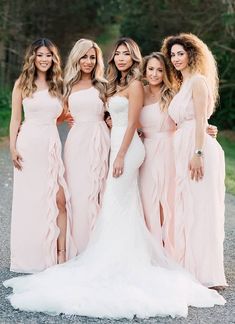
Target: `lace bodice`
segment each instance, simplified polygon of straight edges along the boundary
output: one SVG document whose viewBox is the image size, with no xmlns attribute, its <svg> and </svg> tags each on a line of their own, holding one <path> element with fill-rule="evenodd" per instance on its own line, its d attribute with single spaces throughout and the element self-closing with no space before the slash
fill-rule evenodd
<svg viewBox="0 0 235 324">
<path fill-rule="evenodd" d="M 128 120 L 128 107 L 129 103 L 127 98 L 123 96 L 116 95 L 112 97 L 109 99 L 108 110 L 110 114 L 112 119 L 112 123 L 113 127 L 118 126 L 120 127 L 127 126 Z"/>
</svg>

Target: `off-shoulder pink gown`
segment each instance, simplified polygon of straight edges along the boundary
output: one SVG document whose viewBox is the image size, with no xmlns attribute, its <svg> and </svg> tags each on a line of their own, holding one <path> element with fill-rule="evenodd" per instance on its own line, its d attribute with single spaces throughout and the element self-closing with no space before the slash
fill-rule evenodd
<svg viewBox="0 0 235 324">
<path fill-rule="evenodd" d="M 62 110 L 61 102 L 55 97 L 52 97 L 47 90 L 42 90 L 34 93 L 32 97 L 26 97 L 23 101 L 23 106 L 25 119 L 18 135 L 16 145 L 19 152 L 23 159 L 23 168 L 21 172 L 14 168 L 14 182 L 12 212 L 11 229 L 11 271 L 28 273 L 40 271 L 57 263 L 57 240 L 59 233 L 59 229 L 57 225 L 58 208 L 56 202 L 56 195 L 59 188 L 59 185 L 63 187 L 66 199 L 66 207 L 68 216 L 67 237 L 67 259 L 72 258 L 75 254 L 75 249 L 72 244 L 70 232 L 71 208 L 69 201 L 69 193 L 64 178 L 64 168 L 61 157 L 61 144 L 56 125 L 56 121 Z"/>
<path fill-rule="evenodd" d="M 66 178 L 71 196 L 72 214 L 72 234 L 77 250 L 77 254 L 80 254 L 86 247 L 92 230 L 97 218 L 101 206 L 102 196 L 107 175 L 108 167 L 108 158 L 110 146 L 110 138 L 109 131 L 104 121 L 104 106 L 103 102 L 99 97 L 99 91 L 94 87 L 77 91 L 72 93 L 69 97 L 69 110 L 74 120 L 74 124 L 69 133 L 65 145 L 64 159 L 66 172 Z"/>
<path fill-rule="evenodd" d="M 177 130 L 174 136 L 174 148 L 176 168 L 176 191 L 175 214 L 175 238 L 176 260 L 193 274 L 200 282 L 209 287 L 211 286 L 226 285 L 223 260 L 224 222 L 224 196 L 225 190 L 224 181 L 225 171 L 224 154 L 222 149 L 216 140 L 207 134 L 205 134 L 205 141 L 203 149 L 204 153 L 204 175 L 203 179 L 197 182 L 190 179 L 189 163 L 194 153 L 195 147 L 195 110 L 192 95 L 192 85 L 195 78 L 199 78 L 205 82 L 205 78 L 201 75 L 196 75 L 185 81 L 177 95 L 173 99 L 169 107 L 169 113 L 171 117 L 177 124 Z M 210 96 L 208 93 L 208 103 L 207 116 L 210 117 L 212 110 Z"/>
<path fill-rule="evenodd" d="M 167 251 L 171 254 L 173 253 L 174 235 L 174 208 L 175 186 L 175 171 L 173 149 L 173 135 L 176 128 L 175 124 L 169 116 L 167 111 L 162 111 L 158 102 L 144 106 L 140 115 L 140 120 L 144 136 L 144 144 L 146 153 L 144 162 L 140 169 L 140 191 L 143 205 L 145 220 L 148 228 L 158 243 L 163 244 Z M 164 218 L 162 225 L 160 218 L 160 206 L 161 204 Z"/>
</svg>

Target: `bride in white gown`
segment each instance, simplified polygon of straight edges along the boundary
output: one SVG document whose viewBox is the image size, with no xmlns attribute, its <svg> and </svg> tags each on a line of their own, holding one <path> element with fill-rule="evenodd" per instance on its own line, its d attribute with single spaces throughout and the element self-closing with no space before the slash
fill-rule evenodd
<svg viewBox="0 0 235 324">
<path fill-rule="evenodd" d="M 13 307 L 28 311 L 40 311 L 52 314 L 75 314 L 96 317 L 118 318 L 122 317 L 131 318 L 135 316 L 142 318 L 146 318 L 154 316 L 187 316 L 188 306 L 205 307 L 211 307 L 216 304 L 223 305 L 226 300 L 215 291 L 207 289 L 200 284 L 188 273 L 167 259 L 160 247 L 156 246 L 145 226 L 138 190 L 138 170 L 144 159 L 144 147 L 136 131 L 136 126 L 143 99 L 143 90 L 140 82 L 135 80 L 136 70 L 141 61 L 141 56 L 137 45 L 131 39 L 121 39 L 117 43 L 109 64 L 109 70 L 108 79 L 111 79 L 114 68 L 118 71 L 115 80 L 111 80 L 108 95 L 111 97 L 109 101 L 109 110 L 112 120 L 110 169 L 103 201 L 103 206 L 90 242 L 85 252 L 65 264 L 57 265 L 37 274 L 10 279 L 4 282 L 5 287 L 13 287 L 13 294 L 8 297 Z"/>
</svg>

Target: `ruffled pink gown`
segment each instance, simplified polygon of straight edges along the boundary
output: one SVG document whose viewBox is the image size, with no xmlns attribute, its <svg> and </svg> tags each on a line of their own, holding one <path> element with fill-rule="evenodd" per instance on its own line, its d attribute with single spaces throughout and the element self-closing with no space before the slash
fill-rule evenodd
<svg viewBox="0 0 235 324">
<path fill-rule="evenodd" d="M 204 175 L 203 179 L 197 182 L 190 179 L 189 163 L 194 153 L 195 147 L 195 114 L 192 96 L 192 85 L 194 78 L 200 78 L 205 81 L 204 77 L 200 75 L 195 75 L 184 83 L 178 93 L 173 99 L 169 107 L 169 113 L 171 117 L 178 125 L 174 137 L 174 146 L 176 169 L 176 191 L 175 214 L 175 238 L 176 260 L 187 269 L 194 274 L 197 279 L 206 286 L 226 285 L 223 260 L 224 222 L 224 198 L 225 190 L 224 181 L 225 171 L 224 154 L 222 149 L 216 140 L 207 134 L 205 135 L 204 152 Z M 210 95 L 207 114 L 209 118 L 212 113 Z"/>
<path fill-rule="evenodd" d="M 140 115 L 140 120 L 144 136 L 144 143 L 146 154 L 144 162 L 140 169 L 140 190 L 143 206 L 146 224 L 149 230 L 153 235 L 155 240 L 162 245 L 164 241 L 164 246 L 171 255 L 173 252 L 174 234 L 173 236 L 174 223 L 174 205 L 175 183 L 175 171 L 173 151 L 173 135 L 176 128 L 175 124 L 166 112 L 161 111 L 159 103 L 155 103 L 144 106 Z M 163 223 L 161 225 L 160 214 L 160 206 L 161 204 L 164 217 Z"/>
<path fill-rule="evenodd" d="M 108 160 L 110 145 L 110 138 L 109 131 L 104 121 L 104 105 L 102 101 L 99 97 L 99 91 L 94 87 L 74 92 L 69 97 L 69 110 L 74 120 L 74 124 L 69 133 L 65 145 L 64 157 L 66 173 L 66 178 L 71 196 L 72 214 L 72 234 L 77 250 L 77 254 L 80 254 L 86 247 L 92 230 L 96 221 L 101 205 L 102 196 L 107 175 L 108 167 Z"/>
<path fill-rule="evenodd" d="M 68 215 L 67 238 L 67 259 L 72 258 L 76 252 L 71 240 L 70 230 L 71 214 L 71 209 L 68 191 L 64 178 L 64 168 L 61 157 L 61 144 L 56 125 L 56 121 L 62 110 L 61 102 L 55 97 L 52 97 L 47 90 L 42 90 L 34 93 L 32 97 L 26 97 L 23 101 L 23 106 L 25 119 L 18 135 L 16 145 L 19 152 L 23 159 L 23 168 L 21 172 L 14 168 L 14 182 L 12 212 L 11 229 L 11 271 L 28 273 L 37 272 L 56 264 L 57 260 L 57 240 L 59 233 L 59 229 L 57 225 L 58 208 L 56 202 L 56 195 L 59 188 L 59 185 L 63 187 L 66 199 L 66 206 Z"/>
</svg>

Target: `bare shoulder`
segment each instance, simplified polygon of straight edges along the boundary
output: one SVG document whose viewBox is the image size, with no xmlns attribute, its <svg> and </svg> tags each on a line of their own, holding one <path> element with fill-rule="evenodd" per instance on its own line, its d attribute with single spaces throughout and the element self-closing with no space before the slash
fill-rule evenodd
<svg viewBox="0 0 235 324">
<path fill-rule="evenodd" d="M 192 84 L 193 88 L 201 87 L 205 87 L 206 85 L 206 77 L 204 75 L 200 74 L 196 74 L 196 75 L 192 77 Z"/>
<path fill-rule="evenodd" d="M 138 80 L 134 80 L 130 83 L 129 88 L 129 94 L 138 93 L 139 93 L 143 94 L 144 92 L 144 90 L 142 82 Z"/>
<path fill-rule="evenodd" d="M 15 82 L 14 87 L 12 93 L 13 98 L 17 98 L 22 99 L 22 90 L 20 86 L 20 79 L 18 78 Z"/>
<path fill-rule="evenodd" d="M 22 89 L 20 87 L 20 78 L 19 78 L 15 81 L 13 91 L 19 93 L 23 92 L 22 91 Z"/>
<path fill-rule="evenodd" d="M 19 78 L 15 81 L 14 86 L 14 88 L 20 88 L 20 78 Z"/>
<path fill-rule="evenodd" d="M 192 89 L 194 94 L 207 94 L 208 92 L 208 88 L 207 84 L 206 77 L 200 74 L 193 76 L 192 83 Z"/>
</svg>

